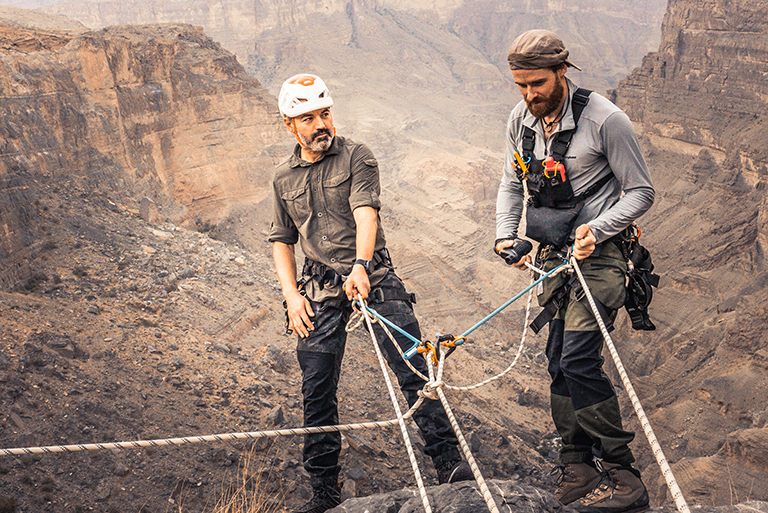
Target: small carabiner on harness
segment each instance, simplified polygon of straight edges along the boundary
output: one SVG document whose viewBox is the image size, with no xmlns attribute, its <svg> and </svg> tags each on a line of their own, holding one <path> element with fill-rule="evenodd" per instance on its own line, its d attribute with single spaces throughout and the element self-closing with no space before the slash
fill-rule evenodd
<svg viewBox="0 0 768 513">
<path fill-rule="evenodd" d="M 528 166 L 532 160 L 529 156 L 525 162 L 517 151 L 516 153 L 515 151 L 514 156 L 517 162 L 517 166 L 520 170 L 519 177 L 521 181 L 527 180 L 527 175 L 529 171 Z"/>
</svg>

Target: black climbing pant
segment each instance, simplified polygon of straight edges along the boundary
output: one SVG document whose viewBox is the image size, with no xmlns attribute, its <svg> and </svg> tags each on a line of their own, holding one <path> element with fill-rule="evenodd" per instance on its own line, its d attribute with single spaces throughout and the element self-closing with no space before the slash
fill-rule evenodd
<svg viewBox="0 0 768 513">
<path fill-rule="evenodd" d="M 590 461 L 593 455 L 610 462 L 629 466 L 635 460 L 628 445 L 634 439 L 634 433 L 623 429 L 618 401 L 611 382 L 602 370 L 603 359 L 601 353 L 603 341 L 601 331 L 581 332 L 563 330 L 564 320 L 551 320 L 547 346 L 548 368 L 552 381 L 550 388 L 552 416 L 557 429 L 563 441 L 560 456 L 562 464 Z"/>
<path fill-rule="evenodd" d="M 339 424 L 337 393 L 342 359 L 345 351 L 346 337 L 345 327 L 352 310 L 349 303 L 340 305 L 328 302 L 310 302 L 315 315 L 312 319 L 315 328 L 307 339 L 299 339 L 297 354 L 303 377 L 302 390 L 304 401 L 304 425 L 308 427 Z M 425 399 L 413 417 L 419 427 L 425 443 L 424 452 L 431 457 L 435 466 L 460 458 L 457 440 L 444 409 L 439 401 Z M 313 487 L 337 482 L 340 470 L 338 462 L 341 448 L 341 435 L 337 432 L 304 435 L 304 466 L 309 474 Z M 380 325 L 376 323 L 374 327 L 377 340 L 388 364 L 393 371 L 409 406 L 418 401 L 418 392 L 426 383 L 410 370 Z M 417 339 L 421 337 L 419 326 L 410 303 L 398 300 L 386 300 L 369 306 L 381 315 Z M 410 349 L 414 342 L 395 330 L 390 329 L 402 350 Z M 378 286 L 405 288 L 395 274 L 391 272 Z M 410 360 L 412 365 L 424 375 L 428 375 L 427 365 L 420 354 Z M 359 379 L 379 379 L 378 373 L 373 376 L 358 376 Z M 381 418 L 392 418 L 389 410 L 381 413 Z"/>
</svg>

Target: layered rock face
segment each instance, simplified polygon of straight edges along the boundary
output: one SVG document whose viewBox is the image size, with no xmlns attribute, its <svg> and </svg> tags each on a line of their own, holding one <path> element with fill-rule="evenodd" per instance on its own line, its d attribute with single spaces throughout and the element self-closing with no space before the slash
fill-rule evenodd
<svg viewBox="0 0 768 513">
<path fill-rule="evenodd" d="M 194 27 L 175 25 L 111 28 L 95 32 L 45 32 L 0 25 L 3 41 L 0 51 L 0 107 L 4 114 L 0 123 L 0 176 L 6 184 L 3 192 L 9 205 L 21 205 L 22 212 L 26 198 L 12 185 L 20 181 L 30 195 L 41 182 L 66 177 L 132 205 L 146 195 L 160 206 L 160 213 L 182 224 L 216 224 L 233 205 L 263 200 L 274 163 L 266 149 L 282 137 L 281 125 L 272 99 L 256 80 L 246 74 L 234 57 Z M 2 244 L 6 247 L 3 261 L 14 260 L 23 245 L 25 216 L 9 215 Z"/>
<path fill-rule="evenodd" d="M 768 8 L 765 3 L 747 0 L 698 2 L 671 0 L 665 17 L 659 51 L 646 56 L 641 67 L 620 83 L 614 100 L 632 116 L 644 134 L 645 145 L 657 188 L 657 203 L 641 222 L 664 278 L 651 310 L 659 319 L 661 332 L 631 337 L 626 350 L 648 402 L 657 406 L 650 420 L 657 428 L 690 501 L 723 503 L 730 497 L 768 498 L 765 486 L 768 464 L 764 447 L 767 430 L 764 396 L 768 391 L 768 357 L 766 311 L 766 213 L 768 93 Z M 652 463 L 651 455 L 641 444 L 642 459 Z"/>
<path fill-rule="evenodd" d="M 206 32 L 234 52 L 247 69 L 276 96 L 283 80 L 297 72 L 312 71 L 326 79 L 334 98 L 334 119 L 340 134 L 370 145 L 381 165 L 384 202 L 383 221 L 393 254 L 409 284 L 421 296 L 420 313 L 444 325 L 471 326 L 511 291 L 521 288 L 528 279 L 515 272 L 504 272 L 502 285 L 498 283 L 499 265 L 490 249 L 493 237 L 495 198 L 503 156 L 505 121 L 518 96 L 506 63 L 506 51 L 516 34 L 533 27 L 545 27 L 560 31 L 585 72 L 572 72 L 580 84 L 600 91 L 612 86 L 636 65 L 645 52 L 656 47 L 664 0 L 654 0 L 641 6 L 629 1 L 615 2 L 610 8 L 591 2 L 577 5 L 560 1 L 464 2 L 450 0 L 431 2 L 398 0 L 305 2 L 297 0 L 272 0 L 255 3 L 206 1 L 101 2 L 73 1 L 51 6 L 49 10 L 68 15 L 90 26 L 129 22 L 166 21 L 173 18 L 205 27 Z M 269 205 L 241 210 L 226 229 L 251 248 L 263 244 L 264 236 L 245 227 L 266 225 Z"/>
</svg>

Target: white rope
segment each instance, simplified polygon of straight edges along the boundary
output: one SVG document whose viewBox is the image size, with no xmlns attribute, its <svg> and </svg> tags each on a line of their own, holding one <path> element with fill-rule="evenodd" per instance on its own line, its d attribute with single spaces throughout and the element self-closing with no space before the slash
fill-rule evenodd
<svg viewBox="0 0 768 513">
<path fill-rule="evenodd" d="M 371 319 L 365 307 L 361 307 L 362 311 L 381 367 L 392 403 L 399 423 L 406 448 L 414 473 L 426 513 L 432 513 L 432 511 L 415 454 L 410 439 L 404 419 L 401 412 L 396 394 L 393 387 L 387 370 L 387 366 L 378 344 Z M 358 294 L 358 299 L 361 305 L 364 305 L 362 295 Z"/>
<path fill-rule="evenodd" d="M 477 482 L 483 497 L 491 513 L 499 513 L 499 510 L 493 498 L 468 444 L 454 415 L 449 405 L 441 384 L 441 376 L 445 361 L 445 352 L 441 356 L 438 368 L 438 378 L 435 384 L 430 383 L 430 385 L 438 395 L 459 442 L 460 446 Z M 433 366 L 428 365 L 430 377 L 434 379 L 434 371 Z"/>
<path fill-rule="evenodd" d="M 512 369 L 517 363 L 522 353 L 527 334 L 527 328 L 530 315 L 533 293 L 533 288 L 529 292 L 527 301 L 525 317 L 522 334 L 519 346 L 514 359 L 506 369 L 500 373 L 477 384 L 469 386 L 445 386 L 449 389 L 459 391 L 466 391 L 479 388 L 501 378 L 511 371 Z M 535 281 L 535 275 L 532 275 L 532 282 Z"/>
<path fill-rule="evenodd" d="M 675 501 L 679 513 L 689 513 L 689 508 L 675 478 L 639 400 L 606 327 L 599 313 L 597 306 L 579 267 L 576 259 L 572 256 L 571 263 L 577 274 L 589 303 L 604 337 L 607 346 L 611 355 L 640 422 L 671 493 Z"/>
<path fill-rule="evenodd" d="M 342 425 L 294 428 L 278 430 L 246 432 L 175 438 L 106 443 L 67 445 L 5 449 L 0 449 L 0 456 L 4 456 L 30 454 L 72 452 L 167 446 L 173 445 L 178 446 L 206 442 L 219 442 L 232 440 L 253 439 L 283 436 L 294 436 L 317 433 L 341 432 L 393 426 L 399 424 L 400 419 L 390 419 L 392 420 Z M 418 401 L 401 417 L 405 419 L 410 418 L 424 400 L 421 396 Z"/>
</svg>

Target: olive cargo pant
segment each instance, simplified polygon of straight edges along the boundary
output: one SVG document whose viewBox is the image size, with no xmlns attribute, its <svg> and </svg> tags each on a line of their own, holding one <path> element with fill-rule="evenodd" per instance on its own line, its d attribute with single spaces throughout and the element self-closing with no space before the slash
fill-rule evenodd
<svg viewBox="0 0 768 513">
<path fill-rule="evenodd" d="M 593 455 L 612 463 L 630 465 L 635 460 L 628 445 L 634 438 L 634 433 L 623 429 L 618 401 L 612 384 L 603 371 L 603 337 L 593 313 L 572 291 L 562 307 L 550 322 L 546 352 L 549 364 L 552 418 L 563 441 L 559 459 L 565 464 L 590 461 Z M 616 245 L 609 242 L 598 246 L 599 250 L 589 257 L 579 262 L 579 266 L 593 296 L 611 312 L 622 306 L 625 298 L 625 282 L 626 263 Z M 544 282 L 543 291 L 538 297 L 541 305 L 569 278 L 562 273 Z M 562 263 L 562 259 L 552 252 L 548 253 L 542 252 L 544 270 L 549 270 Z"/>
</svg>

